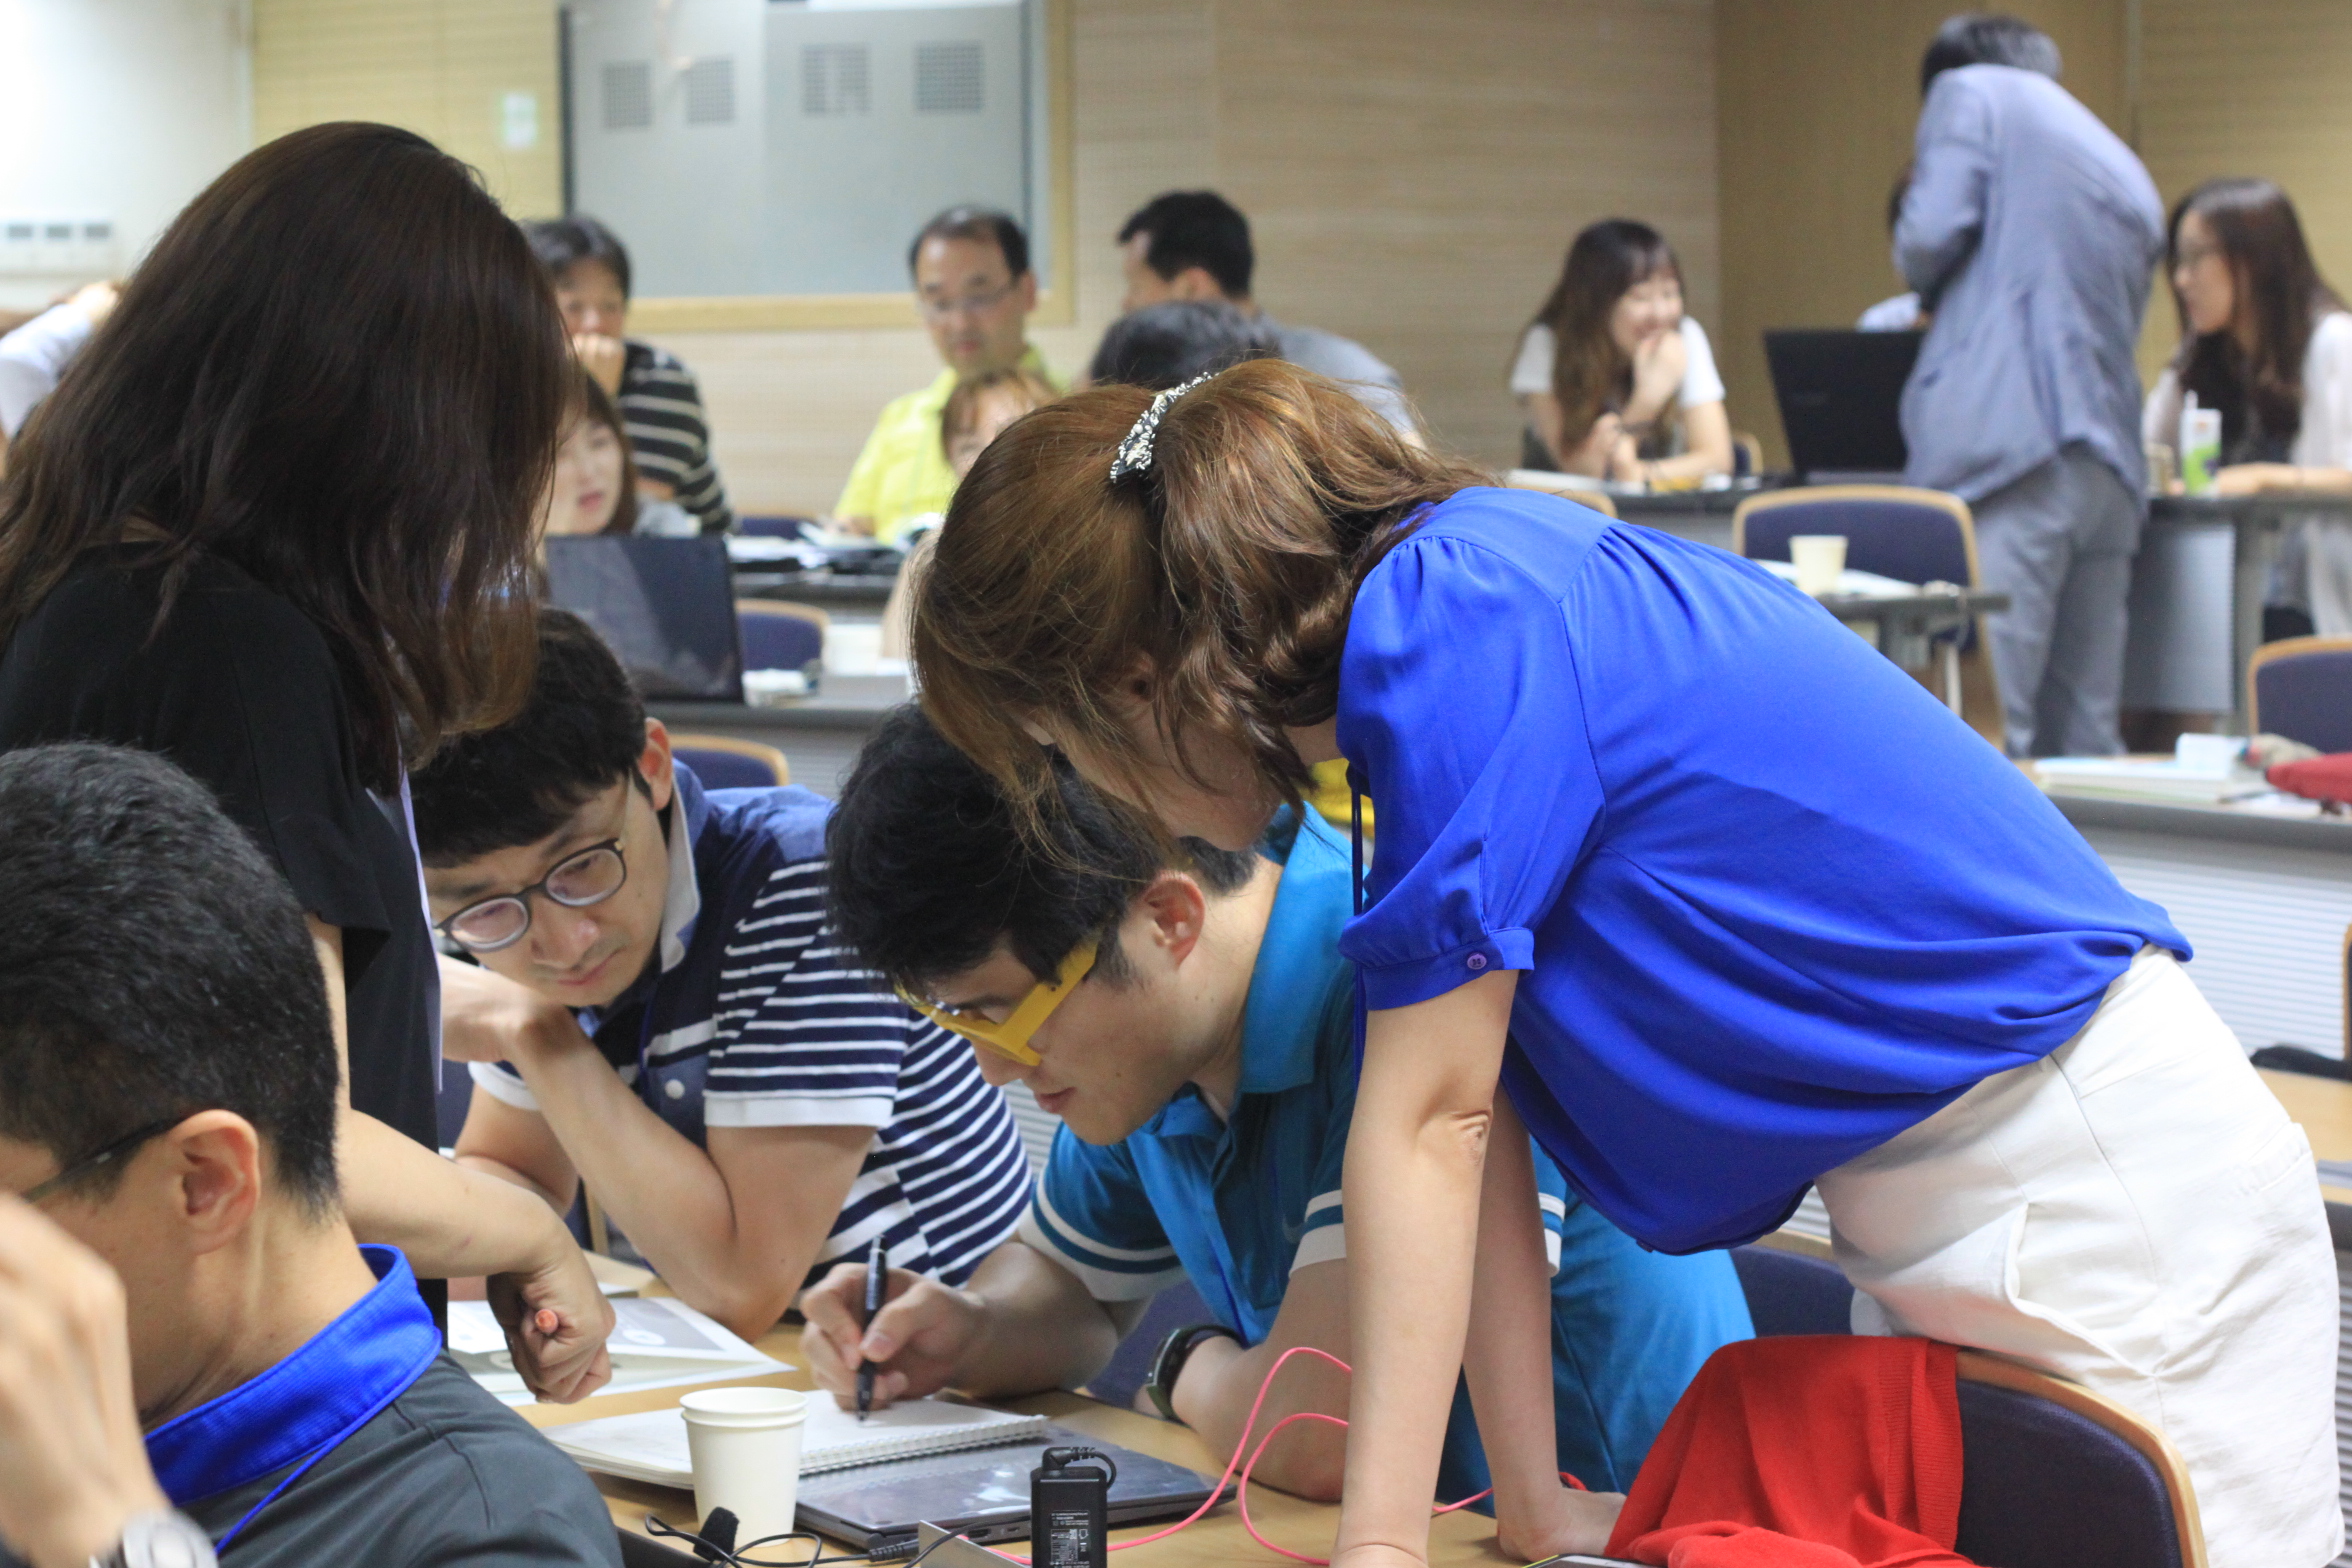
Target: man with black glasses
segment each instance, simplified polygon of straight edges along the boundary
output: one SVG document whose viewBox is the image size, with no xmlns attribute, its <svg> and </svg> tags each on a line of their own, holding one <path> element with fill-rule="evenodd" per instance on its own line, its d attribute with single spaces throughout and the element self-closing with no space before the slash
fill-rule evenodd
<svg viewBox="0 0 2352 1568">
<path fill-rule="evenodd" d="M 443 964 L 445 1050 L 471 1062 L 476 1091 L 456 1152 L 460 1163 L 514 1181 L 567 1211 L 583 1178 L 630 1245 L 686 1301 L 750 1338 L 773 1325 L 811 1274 L 881 1238 L 904 1266 L 958 1284 L 1020 1220 L 1030 1174 L 1009 1109 L 958 1041 L 889 994 L 837 944 L 826 921 L 822 834 L 829 803 L 802 788 L 704 791 L 642 708 L 613 654 L 575 616 L 541 611 L 539 664 L 530 702 L 508 725 L 453 741 L 412 782 L 432 919 L 479 964 Z"/>
<path fill-rule="evenodd" d="M 283 880 L 198 783 L 155 754 L 81 744 L 23 749 L 0 760 L 0 1101 L 0 1561 L 41 1567 L 306 1568 L 318 1564 L 618 1565 L 611 1515 L 581 1471 L 450 1362 L 408 1264 L 395 1248 L 358 1246 L 342 1214 L 335 1172 L 338 1060 L 325 991 L 302 914 Z"/>
</svg>

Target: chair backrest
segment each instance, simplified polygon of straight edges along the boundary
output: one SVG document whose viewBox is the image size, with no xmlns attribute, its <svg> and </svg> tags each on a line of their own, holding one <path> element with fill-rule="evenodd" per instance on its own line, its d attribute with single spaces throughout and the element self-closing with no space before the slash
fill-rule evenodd
<svg viewBox="0 0 2352 1568">
<path fill-rule="evenodd" d="M 2301 637 L 2265 644 L 2255 651 L 2249 663 L 2247 701 L 2249 721 L 2255 733 L 2274 733 L 2315 747 L 2325 753 L 2352 752 L 2352 637 Z"/>
<path fill-rule="evenodd" d="M 681 734 L 672 737 L 672 755 L 686 763 L 705 788 L 768 788 L 790 783 L 790 769 L 785 755 L 774 747 L 724 736 Z"/>
<path fill-rule="evenodd" d="M 1956 1551 L 1975 1561 L 2010 1568 L 2205 1568 L 2206 1557 L 2195 1497 L 2184 1463 L 2167 1438 L 2136 1413 L 2089 1390 L 1981 1352 L 1961 1350 L 1958 1362 L 1964 1477 Z"/>
<path fill-rule="evenodd" d="M 471 1103 L 474 1085 L 467 1063 L 451 1058 L 443 1058 L 436 1098 L 437 1128 L 440 1148 L 453 1148 L 464 1126 Z"/>
<path fill-rule="evenodd" d="M 803 537 L 806 527 L 815 520 L 798 516 L 782 515 L 739 515 L 737 519 L 737 528 L 741 534 L 754 537 L 797 538 Z"/>
<path fill-rule="evenodd" d="M 1130 1408 L 1137 1393 L 1147 1381 L 1159 1348 L 1170 1333 L 1180 1326 L 1215 1321 L 1215 1317 L 1188 1279 L 1169 1287 L 1153 1298 L 1135 1327 L 1123 1337 L 1109 1362 L 1085 1386 L 1091 1397 L 1120 1408 Z"/>
<path fill-rule="evenodd" d="M 1975 588 L 1979 580 L 1971 514 L 1964 501 L 1943 492 L 1899 486 L 1853 485 L 1797 488 L 1755 495 L 1740 504 L 1733 518 L 1733 551 L 1749 559 L 1788 561 L 1790 536 L 1802 534 L 1836 534 L 1848 539 L 1847 567 L 1914 584 L 1939 581 Z"/>
<path fill-rule="evenodd" d="M 737 600 L 735 605 L 747 670 L 797 670 L 822 659 L 829 616 L 811 607 L 761 600 Z"/>
<path fill-rule="evenodd" d="M 1598 488 L 1597 482 L 1587 476 L 1562 473 L 1557 471 L 1520 468 L 1508 471 L 1503 477 L 1503 486 L 1563 496 L 1611 518 L 1619 516 L 1613 500 Z"/>
<path fill-rule="evenodd" d="M 1751 433 L 1735 431 L 1732 435 L 1734 455 L 1733 478 L 1755 477 L 1763 473 L 1763 452 L 1760 439 Z"/>
<path fill-rule="evenodd" d="M 1745 1295 L 1757 1337 L 1840 1334 L 1851 1332 L 1850 1313 L 1853 1289 L 1838 1266 L 1827 1258 L 1771 1245 L 1753 1244 L 1732 1249 L 1732 1260 Z"/>
</svg>

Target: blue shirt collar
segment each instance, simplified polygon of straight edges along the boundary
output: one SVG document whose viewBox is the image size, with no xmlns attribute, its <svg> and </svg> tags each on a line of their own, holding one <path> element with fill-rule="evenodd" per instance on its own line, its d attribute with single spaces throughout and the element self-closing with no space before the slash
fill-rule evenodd
<svg viewBox="0 0 2352 1568">
<path fill-rule="evenodd" d="M 441 1336 L 404 1257 L 393 1247 L 361 1246 L 361 1253 L 378 1279 L 375 1287 L 292 1354 L 241 1386 L 175 1417 L 146 1436 L 146 1449 L 159 1483 L 178 1508 L 244 1486 L 340 1443 L 416 1381 L 440 1354 Z"/>
</svg>

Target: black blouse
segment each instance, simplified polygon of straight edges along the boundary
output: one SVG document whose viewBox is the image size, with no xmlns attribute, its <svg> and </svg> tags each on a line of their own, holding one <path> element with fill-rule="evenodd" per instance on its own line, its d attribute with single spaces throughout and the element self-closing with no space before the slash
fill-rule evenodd
<svg viewBox="0 0 2352 1568">
<path fill-rule="evenodd" d="M 432 1046 L 438 980 L 417 871 L 398 799 L 386 803 L 362 784 L 345 693 L 325 638 L 299 610 L 228 562 L 207 556 L 196 564 L 169 618 L 152 638 L 164 568 L 132 566 L 140 546 L 89 551 L 0 651 L 0 750 L 72 739 L 110 742 L 162 753 L 205 784 L 282 871 L 304 910 L 343 932 L 351 1104 L 431 1148 L 437 1144 Z"/>
</svg>

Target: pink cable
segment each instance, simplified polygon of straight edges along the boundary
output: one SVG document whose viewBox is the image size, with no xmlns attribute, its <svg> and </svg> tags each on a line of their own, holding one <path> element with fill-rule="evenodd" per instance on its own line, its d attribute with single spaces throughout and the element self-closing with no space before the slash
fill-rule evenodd
<svg viewBox="0 0 2352 1568">
<path fill-rule="evenodd" d="M 1352 1376 L 1352 1366 L 1318 1347 L 1299 1345 L 1284 1352 L 1265 1375 L 1228 1464 L 1202 1505 L 1186 1518 L 1147 1535 L 1109 1545 L 1108 1551 L 1117 1551 L 1145 1545 L 1167 1538 L 1197 1522 L 1221 1500 L 1224 1490 L 1239 1467 L 1240 1479 L 1236 1494 L 1239 1515 L 1247 1533 L 1263 1548 L 1295 1561 L 1327 1568 L 1330 1560 L 1293 1551 L 1263 1537 L 1248 1514 L 1247 1493 L 1254 1469 L 1266 1448 L 1283 1429 L 1298 1421 L 1316 1421 L 1346 1429 L 1347 1420 L 1319 1412 L 1296 1412 L 1273 1424 L 1243 1464 L 1242 1456 L 1276 1377 L 1292 1358 L 1304 1354 L 1319 1358 Z M 1453 1503 L 1432 1506 L 1433 1517 L 1463 1509 L 1491 1495 L 1491 1488 Z M 1005 1561 L 1030 1568 L 1031 1559 L 982 1547 Z M 1563 1470 L 1560 1479 L 1578 1490 L 1588 1490 L 1579 1479 Z"/>
</svg>

